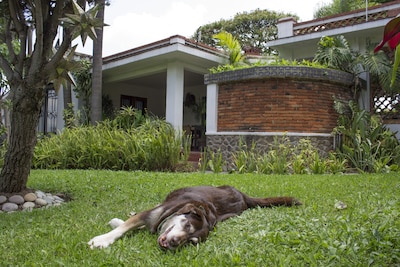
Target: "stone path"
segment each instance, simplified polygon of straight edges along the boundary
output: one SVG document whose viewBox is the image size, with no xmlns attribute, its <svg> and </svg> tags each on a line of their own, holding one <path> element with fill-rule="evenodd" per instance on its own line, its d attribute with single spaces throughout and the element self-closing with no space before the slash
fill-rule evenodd
<svg viewBox="0 0 400 267">
<path fill-rule="evenodd" d="M 0 213 L 6 212 L 7 213 L 21 210 L 22 211 L 31 211 L 35 208 L 42 208 L 46 207 L 58 206 L 65 202 L 66 200 L 58 195 L 54 195 L 49 193 L 45 193 L 39 190 L 27 193 L 22 195 L 18 194 L 5 195 L 0 193 Z"/>
</svg>

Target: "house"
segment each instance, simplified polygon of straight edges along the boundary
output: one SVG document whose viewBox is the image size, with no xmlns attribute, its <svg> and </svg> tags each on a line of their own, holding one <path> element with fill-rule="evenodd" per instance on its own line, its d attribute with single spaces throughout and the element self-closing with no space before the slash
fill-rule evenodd
<svg viewBox="0 0 400 267">
<path fill-rule="evenodd" d="M 178 130 L 190 131 L 195 137 L 194 149 L 201 149 L 205 144 L 205 135 L 218 133 L 217 122 L 218 91 L 214 84 L 205 84 L 204 77 L 210 68 L 228 62 L 227 56 L 222 52 L 216 49 L 179 35 L 175 35 L 165 39 L 103 58 L 103 93 L 109 97 L 115 109 L 128 105 L 166 119 Z M 293 18 L 282 19 L 278 23 L 278 39 L 268 43 L 269 46 L 278 50 L 281 57 L 288 59 L 312 58 L 315 53 L 319 39 L 323 36 L 333 36 L 344 35 L 353 49 L 363 51 L 374 46 L 381 40 L 385 24 L 400 12 L 400 1 L 394 1 L 364 10 L 360 10 L 320 19 L 297 23 Z M 63 128 L 62 111 L 63 96 L 50 94 L 40 128 L 49 131 L 55 131 Z M 365 93 L 364 100 L 369 103 L 369 94 Z M 207 114 L 204 114 L 204 106 L 207 102 Z M 73 98 L 74 103 L 79 100 Z M 398 129 L 394 123 L 394 130 Z"/>
<path fill-rule="evenodd" d="M 132 106 L 137 109 L 165 119 L 173 125 L 177 130 L 191 132 L 195 137 L 193 145 L 195 150 L 204 147 L 205 117 L 204 110 L 206 99 L 206 86 L 204 82 L 204 76 L 210 68 L 228 62 L 227 56 L 219 50 L 179 35 L 175 35 L 159 41 L 125 51 L 103 58 L 103 95 L 107 95 L 111 101 L 114 109 L 126 106 Z M 64 127 L 62 115 L 63 99 L 62 94 L 55 95 L 53 91 L 49 91 L 48 101 L 44 108 L 43 117 L 39 126 L 40 131 L 56 132 Z M 73 101 L 75 107 L 79 106 L 78 101 L 74 96 Z"/>
<path fill-rule="evenodd" d="M 355 51 L 364 52 L 372 49 L 379 44 L 382 39 L 385 25 L 392 19 L 400 14 L 400 1 L 393 1 L 365 9 L 361 9 L 328 17 L 298 23 L 294 18 L 284 18 L 278 21 L 278 38 L 266 44 L 279 52 L 280 57 L 293 60 L 297 59 L 312 59 L 317 49 L 317 44 L 322 36 L 344 36 L 348 42 L 350 47 Z M 377 95 L 371 96 L 369 88 L 369 80 L 366 72 L 359 76 L 365 80 L 367 85 L 366 90 L 362 90 L 359 102 L 360 106 L 368 110 L 375 107 L 375 111 L 387 110 L 398 104 L 399 96 Z M 394 116 L 385 119 L 385 123 L 392 131 L 397 132 L 398 139 L 400 139 L 400 135 L 399 112 Z"/>
<path fill-rule="evenodd" d="M 400 13 L 400 1 L 393 1 L 385 4 L 378 5 L 367 9 L 361 9 L 336 15 L 298 23 L 294 18 L 284 18 L 279 20 L 277 25 L 278 31 L 278 38 L 267 43 L 267 45 L 279 51 L 280 57 L 287 59 L 312 59 L 316 52 L 318 43 L 321 37 L 326 36 L 344 36 L 353 50 L 363 52 L 376 46 L 382 39 L 384 26 L 392 19 Z"/>
</svg>

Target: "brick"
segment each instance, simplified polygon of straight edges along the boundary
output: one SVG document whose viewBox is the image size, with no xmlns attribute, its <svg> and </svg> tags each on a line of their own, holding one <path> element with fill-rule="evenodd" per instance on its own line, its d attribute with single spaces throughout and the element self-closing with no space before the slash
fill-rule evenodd
<svg viewBox="0 0 400 267">
<path fill-rule="evenodd" d="M 330 84 L 327 82 L 306 82 L 295 79 L 270 79 L 250 80 L 246 82 L 220 84 L 219 90 L 218 103 L 218 131 L 245 131 L 250 128 L 259 131 L 266 131 L 279 132 L 286 131 L 301 132 L 330 133 L 336 125 L 338 115 L 333 108 L 333 95 L 339 95 L 345 99 L 351 99 L 351 95 L 348 89 L 336 84 Z"/>
</svg>

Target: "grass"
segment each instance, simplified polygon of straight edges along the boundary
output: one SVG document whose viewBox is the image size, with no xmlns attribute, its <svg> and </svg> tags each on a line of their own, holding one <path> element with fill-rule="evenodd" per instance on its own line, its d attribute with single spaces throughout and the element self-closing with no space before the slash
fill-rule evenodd
<svg viewBox="0 0 400 267">
<path fill-rule="evenodd" d="M 33 170 L 28 186 L 50 192 L 64 192 L 69 194 L 74 200 L 60 207 L 8 214 L 0 213 L 0 266 L 400 266 L 400 179 L 396 173 L 355 175 L 280 175 L 177 173 L 140 172 L 119 172 L 87 170 L 61 171 Z M 293 195 L 303 202 L 304 206 L 292 208 L 257 209 L 246 211 L 240 216 L 218 224 L 216 230 L 211 233 L 207 241 L 196 246 L 187 246 L 176 252 L 164 252 L 157 247 L 156 236 L 142 230 L 131 233 L 104 250 L 90 250 L 86 243 L 91 237 L 109 231 L 107 223 L 113 217 L 126 218 L 130 211 L 139 211 L 150 208 L 159 203 L 172 190 L 176 188 L 203 184 L 217 185 L 230 184 L 253 196 Z M 339 201 L 345 202 L 347 209 L 337 210 L 334 204 Z"/>
</svg>

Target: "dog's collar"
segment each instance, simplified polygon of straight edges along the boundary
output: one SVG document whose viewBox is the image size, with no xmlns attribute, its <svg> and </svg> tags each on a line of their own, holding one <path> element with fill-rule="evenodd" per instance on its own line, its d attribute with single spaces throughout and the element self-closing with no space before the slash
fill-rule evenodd
<svg viewBox="0 0 400 267">
<path fill-rule="evenodd" d="M 159 224 L 157 228 L 157 232 L 160 232 L 161 230 L 161 229 L 167 220 L 176 215 L 176 212 L 173 213 L 162 220 L 160 224 Z"/>
</svg>

